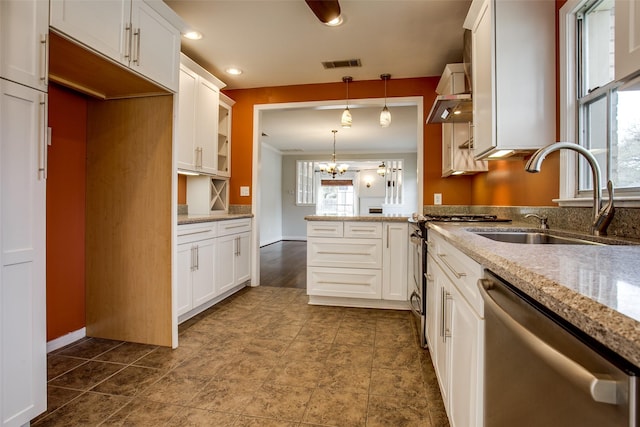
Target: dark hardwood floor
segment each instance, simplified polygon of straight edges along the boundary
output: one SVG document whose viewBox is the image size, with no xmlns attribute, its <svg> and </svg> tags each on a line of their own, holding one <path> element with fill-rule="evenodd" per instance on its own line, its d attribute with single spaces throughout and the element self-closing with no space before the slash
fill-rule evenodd
<svg viewBox="0 0 640 427">
<path fill-rule="evenodd" d="M 280 241 L 260 248 L 260 285 L 265 286 L 306 289 L 306 241 Z"/>
</svg>

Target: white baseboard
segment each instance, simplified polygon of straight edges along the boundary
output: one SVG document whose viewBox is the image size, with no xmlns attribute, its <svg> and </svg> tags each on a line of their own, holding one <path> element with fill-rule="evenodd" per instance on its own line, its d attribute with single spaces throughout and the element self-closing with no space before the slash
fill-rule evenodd
<svg viewBox="0 0 640 427">
<path fill-rule="evenodd" d="M 54 351 L 65 346 L 85 337 L 86 337 L 86 328 L 82 328 L 47 342 L 47 353 Z"/>
<path fill-rule="evenodd" d="M 306 241 L 307 240 L 307 236 L 305 235 L 303 236 L 283 236 L 282 239 L 283 240 L 302 241 Z"/>
</svg>

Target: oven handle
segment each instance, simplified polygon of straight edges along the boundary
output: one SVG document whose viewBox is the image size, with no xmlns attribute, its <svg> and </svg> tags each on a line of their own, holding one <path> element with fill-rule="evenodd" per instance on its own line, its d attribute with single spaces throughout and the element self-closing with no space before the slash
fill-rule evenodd
<svg viewBox="0 0 640 427">
<path fill-rule="evenodd" d="M 418 316 L 422 316 L 423 315 L 421 306 L 421 302 L 420 295 L 414 290 L 411 295 L 409 300 L 410 302 L 410 307 L 412 312 Z M 414 303 L 417 299 L 418 303 L 417 309 Z"/>
<path fill-rule="evenodd" d="M 592 373 L 578 363 L 559 352 L 538 337 L 508 314 L 491 296 L 489 291 L 497 285 L 492 279 L 479 279 L 478 286 L 486 308 L 495 314 L 505 326 L 512 330 L 529 349 L 553 368 L 561 375 L 565 376 L 568 380 L 577 385 L 588 390 L 594 401 L 603 403 L 614 404 L 618 403 L 616 390 L 617 382 L 608 378 L 598 378 Z"/>
</svg>

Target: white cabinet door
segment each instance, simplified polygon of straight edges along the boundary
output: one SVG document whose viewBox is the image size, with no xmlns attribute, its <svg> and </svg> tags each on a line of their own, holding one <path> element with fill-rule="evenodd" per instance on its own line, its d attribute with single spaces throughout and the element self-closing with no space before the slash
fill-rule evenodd
<svg viewBox="0 0 640 427">
<path fill-rule="evenodd" d="M 220 294 L 232 288 L 235 284 L 235 267 L 236 235 L 227 235 L 217 239 L 217 250 L 215 273 L 217 294 Z"/>
<path fill-rule="evenodd" d="M 0 257 L 2 270 L 0 276 L 0 426 L 19 426 L 23 425 L 46 409 L 46 290 L 45 286 L 46 196 L 46 94 L 0 78 Z"/>
<path fill-rule="evenodd" d="M 237 251 L 236 260 L 236 274 L 235 281 L 237 285 L 245 282 L 251 278 L 251 256 L 250 233 L 247 232 L 237 235 L 236 247 Z"/>
<path fill-rule="evenodd" d="M 640 68 L 640 0 L 616 0 L 615 5 L 615 79 L 620 79 L 626 77 Z"/>
<path fill-rule="evenodd" d="M 472 29 L 472 61 L 473 71 L 472 75 L 473 101 L 474 145 L 477 153 L 485 153 L 495 146 L 493 107 L 494 98 L 493 87 L 493 65 L 492 56 L 494 39 L 493 32 L 493 0 L 485 0 L 482 4 L 475 24 Z"/>
<path fill-rule="evenodd" d="M 196 168 L 207 174 L 216 174 L 217 170 L 217 137 L 218 115 L 219 89 L 205 79 L 199 79 L 197 86 L 195 117 L 195 137 L 196 145 L 200 151 L 199 163 Z"/>
<path fill-rule="evenodd" d="M 430 253 L 427 257 L 426 276 L 427 283 L 426 296 L 426 336 L 432 357 L 435 361 L 435 350 L 438 343 L 438 329 L 439 309 L 438 304 L 440 296 L 440 292 L 437 288 L 434 276 L 434 269 L 437 267 Z"/>
<path fill-rule="evenodd" d="M 436 292 L 437 306 L 435 314 L 437 317 L 435 321 L 436 330 L 436 348 L 431 353 L 434 362 L 443 400 L 448 412 L 448 407 L 450 384 L 450 366 L 449 353 L 450 342 L 449 337 L 451 333 L 451 318 L 452 302 L 450 290 L 450 285 L 447 277 L 436 263 L 433 274 Z"/>
<path fill-rule="evenodd" d="M 216 288 L 215 283 L 214 268 L 216 256 L 216 243 L 215 238 L 201 241 L 195 243 L 195 255 L 194 253 L 195 264 L 193 274 L 193 288 L 192 295 L 193 307 L 199 306 L 207 302 L 216 296 Z"/>
<path fill-rule="evenodd" d="M 391 300 L 406 301 L 408 289 L 407 274 L 408 240 L 408 224 L 391 222 L 383 224 L 383 275 L 382 300 Z"/>
<path fill-rule="evenodd" d="M 2 0 L 0 4 L 0 77 L 43 91 L 47 91 L 47 55 L 48 47 L 47 42 L 49 26 L 48 22 L 49 10 L 49 4 L 47 0 Z"/>
<path fill-rule="evenodd" d="M 195 170 L 195 128 L 196 124 L 195 120 L 196 102 L 195 103 L 198 78 L 197 73 L 182 65 L 180 66 L 178 100 L 177 142 L 177 169 Z"/>
<path fill-rule="evenodd" d="M 130 65 L 134 70 L 173 91 L 177 93 L 179 84 L 180 42 L 180 32 L 143 1 L 139 0 L 134 0 L 131 9 L 131 25 L 132 29 L 131 50 L 131 60 Z"/>
<path fill-rule="evenodd" d="M 130 17 L 131 13 L 131 0 L 51 0 L 51 13 L 50 18 L 51 26 L 67 35 L 118 62 L 128 65 L 130 57 L 131 47 L 130 43 L 131 35 Z"/>
<path fill-rule="evenodd" d="M 193 308 L 192 289 L 193 289 L 192 280 L 192 273 L 194 260 L 193 257 L 193 243 L 178 244 L 177 263 L 177 314 L 179 316 L 187 312 Z"/>
<path fill-rule="evenodd" d="M 450 388 L 449 414 L 452 426 L 482 426 L 482 397 L 483 391 L 481 387 L 483 371 L 483 348 L 482 344 L 483 330 L 483 322 L 473 311 L 453 285 L 449 290 L 451 296 L 450 335 L 449 359 L 451 368 L 449 372 L 450 378 L 449 384 Z"/>
</svg>

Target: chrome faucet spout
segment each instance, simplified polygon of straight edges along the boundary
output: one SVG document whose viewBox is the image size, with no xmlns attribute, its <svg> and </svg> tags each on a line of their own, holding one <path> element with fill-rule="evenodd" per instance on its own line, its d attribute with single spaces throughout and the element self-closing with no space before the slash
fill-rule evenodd
<svg viewBox="0 0 640 427">
<path fill-rule="evenodd" d="M 596 159 L 590 151 L 583 147 L 577 144 L 569 142 L 556 142 L 540 149 L 534 153 L 525 166 L 525 170 L 530 173 L 536 173 L 540 171 L 541 165 L 548 154 L 563 149 L 568 149 L 577 152 L 585 157 L 592 171 L 593 191 L 593 220 L 590 229 L 591 234 L 598 235 L 606 235 L 607 228 L 613 216 L 614 211 L 613 202 L 613 185 L 610 180 L 608 183 L 609 199 L 607 205 L 601 211 L 602 193 L 601 171 Z"/>
</svg>

